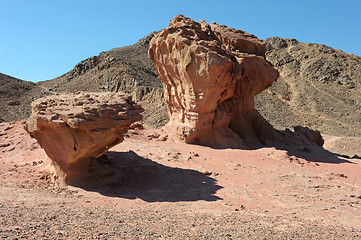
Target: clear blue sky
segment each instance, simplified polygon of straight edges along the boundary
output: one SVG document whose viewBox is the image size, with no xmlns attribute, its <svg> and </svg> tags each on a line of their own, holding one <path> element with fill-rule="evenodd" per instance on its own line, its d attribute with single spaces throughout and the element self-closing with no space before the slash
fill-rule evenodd
<svg viewBox="0 0 361 240">
<path fill-rule="evenodd" d="M 0 72 L 25 80 L 37 82 L 54 78 L 63 74 L 70 70 L 80 61 L 92 56 L 116 47 L 120 47 L 136 43 L 139 39 L 153 31 L 165 28 L 174 15 L 182 14 L 197 21 L 203 19 L 209 23 L 213 21 L 254 34 L 262 39 L 274 36 L 285 38 L 295 38 L 300 41 L 324 44 L 343 51 L 361 56 L 361 0 L 307 0 L 293 1 L 269 0 L 245 1 L 241 0 L 213 1 L 184 0 L 180 1 L 123 1 L 101 0 L 97 1 L 87 0 L 0 0 Z"/>
</svg>

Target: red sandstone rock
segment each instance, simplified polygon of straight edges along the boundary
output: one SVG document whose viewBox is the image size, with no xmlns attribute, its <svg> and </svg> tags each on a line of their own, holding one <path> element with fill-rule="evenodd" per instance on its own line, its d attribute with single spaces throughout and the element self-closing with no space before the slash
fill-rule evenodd
<svg viewBox="0 0 361 240">
<path fill-rule="evenodd" d="M 133 122 L 138 121 L 143 117 L 139 114 L 143 111 L 141 107 L 132 102 L 130 97 L 122 93 L 79 93 L 70 93 L 58 94 L 42 98 L 37 100 L 32 103 L 32 114 L 26 123 L 25 128 L 31 136 L 35 138 L 44 149 L 49 157 L 55 162 L 66 175 L 66 181 L 70 181 L 89 176 L 89 168 L 92 160 L 102 155 L 113 146 L 123 141 L 123 135 L 128 131 L 129 127 Z"/>
<path fill-rule="evenodd" d="M 218 147 L 246 147 L 250 145 L 263 145 L 272 140 L 274 132 L 273 127 L 255 110 L 253 97 L 271 85 L 278 77 L 278 72 L 265 60 L 264 56 L 266 49 L 265 43 L 254 36 L 242 31 L 229 28 L 214 23 L 210 25 L 203 21 L 199 23 L 178 14 L 169 24 L 168 28 L 161 31 L 151 40 L 149 51 L 149 57 L 154 64 L 165 90 L 165 94 L 170 120 L 165 128 L 168 133 L 188 143 L 193 143 Z"/>
</svg>

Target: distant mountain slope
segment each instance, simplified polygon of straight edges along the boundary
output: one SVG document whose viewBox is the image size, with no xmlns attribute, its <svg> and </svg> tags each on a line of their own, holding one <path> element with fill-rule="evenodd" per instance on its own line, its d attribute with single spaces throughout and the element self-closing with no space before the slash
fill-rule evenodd
<svg viewBox="0 0 361 240">
<path fill-rule="evenodd" d="M 23 119 L 29 116 L 31 111 L 30 106 L 33 96 L 41 96 L 42 89 L 32 82 L 24 81 L 10 76 L 0 73 L 0 122 L 7 121 Z"/>
<path fill-rule="evenodd" d="M 39 85 L 53 92 L 74 91 L 123 91 L 132 95 L 134 100 L 140 103 L 146 111 L 143 113 L 145 125 L 149 127 L 159 127 L 164 125 L 168 120 L 165 104 L 163 97 L 163 87 L 155 72 L 154 66 L 150 61 L 148 57 L 148 50 L 149 42 L 156 33 L 151 33 L 133 45 L 120 48 L 116 48 L 84 60 L 77 64 L 72 70 L 65 74 L 52 80 L 38 83 Z"/>
<path fill-rule="evenodd" d="M 318 44 L 300 43 L 293 39 L 283 39 L 275 37 L 266 40 L 268 48 L 266 55 L 267 59 L 280 71 L 280 77 L 274 85 L 262 93 L 256 96 L 256 108 L 274 125 L 278 127 L 291 127 L 295 125 L 302 125 L 317 129 L 326 134 L 341 136 L 361 136 L 361 57 L 346 53 Z M 30 90 L 18 94 L 15 90 L 13 95 L 23 95 L 20 101 L 22 106 L 7 105 L 8 109 L 19 109 L 11 111 L 19 114 L 9 114 L 0 111 L 0 117 L 6 121 L 27 117 L 29 110 L 28 106 L 32 99 L 55 92 L 72 91 L 124 91 L 132 95 L 144 108 L 144 122 L 147 127 L 159 127 L 165 124 L 168 118 L 163 97 L 163 88 L 152 64 L 148 58 L 148 50 L 149 42 L 155 33 L 153 33 L 140 40 L 134 45 L 110 50 L 80 62 L 72 70 L 57 78 L 36 84 L 30 83 Z M 21 107 L 23 112 L 19 113 Z"/>
<path fill-rule="evenodd" d="M 274 37 L 266 40 L 268 50 L 265 57 L 280 71 L 280 77 L 276 83 L 264 92 L 256 96 L 256 108 L 274 125 L 282 127 L 290 127 L 294 125 L 302 125 L 317 129 L 324 133 L 340 136 L 361 136 L 361 57 L 345 53 L 339 50 L 333 49 L 324 45 L 304 43 L 299 42 L 294 39 L 283 39 Z"/>
</svg>

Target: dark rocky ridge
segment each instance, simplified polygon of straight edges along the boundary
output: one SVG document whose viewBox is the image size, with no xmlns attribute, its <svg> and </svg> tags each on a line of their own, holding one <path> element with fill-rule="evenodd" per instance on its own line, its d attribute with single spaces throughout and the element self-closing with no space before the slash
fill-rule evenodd
<svg viewBox="0 0 361 240">
<path fill-rule="evenodd" d="M 58 92 L 95 91 L 93 92 L 114 91 L 123 91 L 131 95 L 135 101 L 141 104 L 145 110 L 143 122 L 148 127 L 159 127 L 164 125 L 168 120 L 165 103 L 163 99 L 163 88 L 161 83 L 157 76 L 153 65 L 148 58 L 148 50 L 149 42 L 156 33 L 152 33 L 147 36 L 139 40 L 136 44 L 120 48 L 115 48 L 84 60 L 79 63 L 70 71 L 54 79 L 37 83 L 32 83 L 35 90 L 23 92 L 23 101 L 27 103 L 21 106 L 23 114 L 8 116 L 7 111 L 13 107 L 8 105 L 4 106 L 5 111 L 1 113 L 0 117 L 4 117 L 4 121 L 18 120 L 26 118 L 30 115 L 31 111 L 30 105 L 31 101 L 40 97 Z M 16 93 L 14 91 L 14 95 L 21 95 Z"/>
<path fill-rule="evenodd" d="M 282 39 L 277 37 L 273 37 L 266 40 L 268 50 L 265 57 L 280 71 L 280 77 L 277 82 L 264 92 L 256 96 L 256 107 L 273 125 L 281 127 L 291 127 L 295 125 L 303 125 L 330 135 L 343 136 L 361 136 L 361 57 L 345 53 L 320 44 L 308 43 L 301 43 L 294 39 Z"/>
<path fill-rule="evenodd" d="M 18 120 L 26 118 L 30 115 L 31 111 L 30 103 L 32 102 L 33 98 L 38 97 L 42 95 L 43 89 L 35 83 L 18 79 L 4 74 L 0 73 L 0 122 Z"/>
<path fill-rule="evenodd" d="M 52 91 L 62 92 L 67 91 L 123 91 L 132 95 L 133 100 L 141 104 L 145 109 L 143 122 L 149 127 L 159 127 L 167 123 L 168 117 L 165 111 L 165 103 L 163 99 L 163 88 L 161 83 L 157 76 L 153 65 L 148 58 L 148 50 L 149 42 L 155 34 L 155 32 L 143 38 L 133 45 L 120 48 L 116 48 L 84 60 L 79 63 L 69 72 L 55 79 L 40 83 L 40 85 Z"/>
<path fill-rule="evenodd" d="M 301 43 L 293 39 L 283 39 L 274 37 L 266 40 L 268 50 L 265 57 L 280 71 L 280 77 L 274 85 L 255 97 L 256 107 L 261 114 L 276 127 L 291 127 L 295 125 L 302 125 L 319 130 L 323 133 L 338 136 L 361 136 L 361 57 L 345 53 L 320 44 Z M 148 57 L 148 48 L 149 42 L 155 33 L 151 33 L 133 45 L 125 47 L 112 49 L 80 62 L 69 72 L 52 80 L 36 83 L 30 83 L 29 89 L 21 92 L 13 91 L 11 96 L 15 99 L 20 99 L 20 105 L 16 106 L 4 104 L 0 116 L 4 121 L 16 120 L 26 118 L 30 112 L 30 103 L 33 99 L 56 92 L 73 91 L 124 91 L 132 95 L 134 100 L 142 105 L 145 110 L 143 121 L 147 127 L 162 127 L 168 120 L 161 82 L 157 77 L 154 67 Z M 0 99 L 8 99 L 5 95 L 1 94 Z M 14 83 L 21 80 L 10 79 L 9 81 Z M 14 111 L 18 114 L 8 114 Z M 10 85 L 5 89 L 11 89 Z"/>
</svg>

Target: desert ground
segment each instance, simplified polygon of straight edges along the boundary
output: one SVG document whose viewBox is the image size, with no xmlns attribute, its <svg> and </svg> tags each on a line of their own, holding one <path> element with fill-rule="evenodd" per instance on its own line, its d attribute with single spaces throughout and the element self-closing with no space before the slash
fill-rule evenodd
<svg viewBox="0 0 361 240">
<path fill-rule="evenodd" d="M 25 121 L 14 121 L 0 124 L 1 145 L 0 160 L 0 235 L 2 239 L 361 239 L 361 233 L 361 158 L 360 139 L 352 138 L 345 139 L 329 136 L 325 137 L 325 146 L 329 151 L 314 153 L 306 153 L 301 156 L 290 156 L 287 151 L 273 148 L 262 148 L 254 150 L 224 149 L 214 149 L 207 147 L 170 141 L 161 129 L 134 129 L 129 131 L 124 142 L 114 147 L 97 162 L 105 171 L 103 176 L 94 176 L 87 185 L 73 186 L 60 184 L 53 171 L 52 165 L 44 151 L 38 144 L 23 128 Z"/>
</svg>

